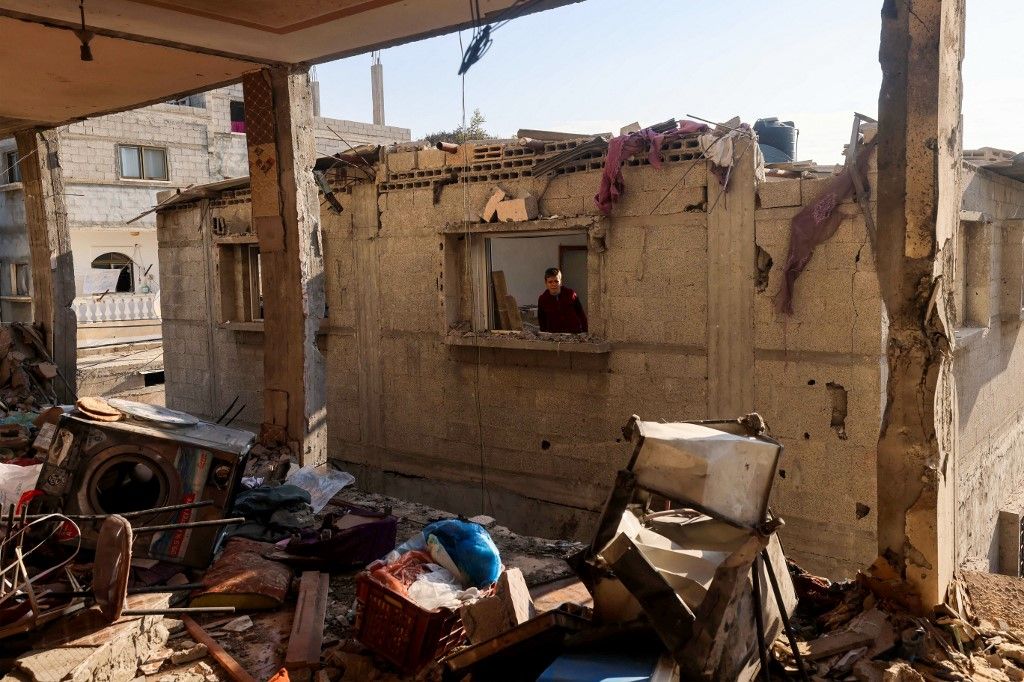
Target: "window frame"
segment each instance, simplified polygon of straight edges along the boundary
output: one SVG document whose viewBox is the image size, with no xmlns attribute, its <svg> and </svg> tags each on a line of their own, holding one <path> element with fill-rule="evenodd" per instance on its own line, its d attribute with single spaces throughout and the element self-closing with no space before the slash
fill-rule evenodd
<svg viewBox="0 0 1024 682">
<path fill-rule="evenodd" d="M 218 294 L 218 325 L 224 328 L 249 329 L 262 329 L 264 318 L 262 286 L 262 265 L 258 239 L 255 235 L 227 237 L 215 240 Z"/>
<path fill-rule="evenodd" d="M 440 293 L 444 310 L 442 331 L 446 345 L 583 353 L 607 353 L 612 345 L 601 338 L 605 325 L 601 296 L 602 254 L 605 250 L 606 219 L 597 215 L 569 218 L 554 218 L 513 223 L 492 223 L 462 222 L 450 223 L 438 231 L 442 238 L 443 264 Z M 490 329 L 488 321 L 490 313 L 488 299 L 492 298 L 485 240 L 492 237 L 556 236 L 581 233 L 587 236 L 587 273 L 589 338 L 567 343 L 556 335 L 547 338 L 519 331 Z"/>
<path fill-rule="evenodd" d="M 167 147 L 162 147 L 151 145 L 123 144 L 116 145 L 117 153 L 117 166 L 118 176 L 120 180 L 152 182 L 166 182 L 170 180 L 169 156 Z M 152 150 L 162 152 L 164 160 L 164 173 L 163 177 L 151 177 L 147 175 L 144 150 Z M 140 170 L 140 177 L 125 175 L 122 160 L 122 150 L 126 149 L 135 149 Z"/>
<path fill-rule="evenodd" d="M 244 99 L 240 100 L 232 98 L 229 102 L 229 131 L 234 134 L 246 134 L 245 105 Z M 241 119 L 234 119 L 235 114 L 234 110 L 236 105 L 240 106 Z M 236 129 L 235 123 L 240 123 L 240 129 Z"/>
<path fill-rule="evenodd" d="M 137 293 L 136 289 L 135 262 L 130 256 L 120 251 L 104 251 L 90 260 L 89 268 L 97 269 L 120 269 L 122 273 L 127 272 L 130 289 L 123 291 L 118 291 L 115 287 L 115 291 L 110 291 L 108 295 L 125 294 L 133 294 Z M 111 267 L 103 267 L 104 263 L 98 268 L 95 265 L 96 261 L 109 256 L 119 256 L 128 262 L 118 268 L 112 267 L 117 264 L 113 262 L 110 263 Z"/>
<path fill-rule="evenodd" d="M 3 166 L 5 171 L 3 180 L 5 184 L 9 184 L 18 183 L 22 181 L 20 170 L 20 164 L 17 150 L 11 150 L 3 153 Z"/>
</svg>

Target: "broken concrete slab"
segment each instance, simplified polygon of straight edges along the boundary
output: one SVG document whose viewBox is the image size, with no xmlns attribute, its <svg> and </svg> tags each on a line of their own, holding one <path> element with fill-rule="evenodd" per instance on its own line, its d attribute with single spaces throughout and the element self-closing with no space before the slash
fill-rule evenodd
<svg viewBox="0 0 1024 682">
<path fill-rule="evenodd" d="M 198 660 L 206 656 L 209 652 L 208 647 L 202 643 L 198 643 L 189 648 L 177 651 L 170 656 L 171 663 L 178 665 L 189 663 Z"/>
<path fill-rule="evenodd" d="M 499 188 L 495 190 L 488 200 L 481 214 L 481 221 L 487 223 L 493 222 L 497 214 L 498 206 L 506 197 L 506 193 Z"/>
</svg>

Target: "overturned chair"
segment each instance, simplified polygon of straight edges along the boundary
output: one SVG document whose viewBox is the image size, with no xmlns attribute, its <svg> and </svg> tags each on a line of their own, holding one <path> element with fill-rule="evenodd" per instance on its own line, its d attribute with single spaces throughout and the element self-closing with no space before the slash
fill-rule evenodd
<svg viewBox="0 0 1024 682">
<path fill-rule="evenodd" d="M 776 531 L 783 522 L 769 512 L 768 501 L 782 445 L 768 437 L 762 418 L 753 413 L 737 420 L 672 423 L 644 422 L 634 415 L 623 429 L 624 436 L 635 445 L 628 467 L 619 471 L 590 547 L 572 561 L 593 596 L 596 620 L 603 623 L 624 623 L 645 616 L 679 666 L 682 680 L 740 680 L 768 679 L 769 645 L 785 630 L 797 652 L 789 620 L 797 601 Z M 801 676 L 806 679 L 802 661 L 798 660 Z"/>
</svg>

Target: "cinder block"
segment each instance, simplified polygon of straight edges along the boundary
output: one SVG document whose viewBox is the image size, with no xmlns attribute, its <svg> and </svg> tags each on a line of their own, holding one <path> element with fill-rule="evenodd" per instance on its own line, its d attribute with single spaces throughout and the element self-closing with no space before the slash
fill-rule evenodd
<svg viewBox="0 0 1024 682">
<path fill-rule="evenodd" d="M 790 179 L 778 181 L 768 181 L 761 184 L 758 189 L 758 196 L 761 208 L 772 208 L 794 206 L 799 206 L 802 202 L 802 181 L 798 179 Z"/>
<path fill-rule="evenodd" d="M 497 204 L 497 212 L 498 222 L 514 222 L 530 220 L 537 218 L 538 214 L 538 203 L 536 198 L 531 195 L 527 195 L 521 198 L 502 201 Z"/>
<path fill-rule="evenodd" d="M 806 205 L 811 203 L 820 196 L 825 189 L 833 181 L 832 177 L 825 178 L 805 179 L 800 181 L 801 193 L 801 204 Z"/>
<path fill-rule="evenodd" d="M 450 155 L 445 152 L 438 149 L 425 149 L 417 152 L 417 167 L 420 169 L 436 169 L 444 167 L 448 161 Z"/>
<path fill-rule="evenodd" d="M 417 167 L 417 151 L 409 151 L 407 152 L 397 152 L 388 154 L 386 158 L 389 172 L 407 172 L 413 170 Z"/>
</svg>

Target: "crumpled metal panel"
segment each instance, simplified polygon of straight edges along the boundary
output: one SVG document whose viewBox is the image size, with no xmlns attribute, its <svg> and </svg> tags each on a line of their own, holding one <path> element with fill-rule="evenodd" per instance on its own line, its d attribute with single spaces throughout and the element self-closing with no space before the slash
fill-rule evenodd
<svg viewBox="0 0 1024 682">
<path fill-rule="evenodd" d="M 640 437 L 632 469 L 636 476 L 639 487 L 688 504 L 713 516 L 751 529 L 765 521 L 769 497 L 781 448 L 778 443 L 761 435 L 733 433 L 701 423 L 660 423 L 635 420 L 631 422 L 632 428 Z"/>
</svg>

